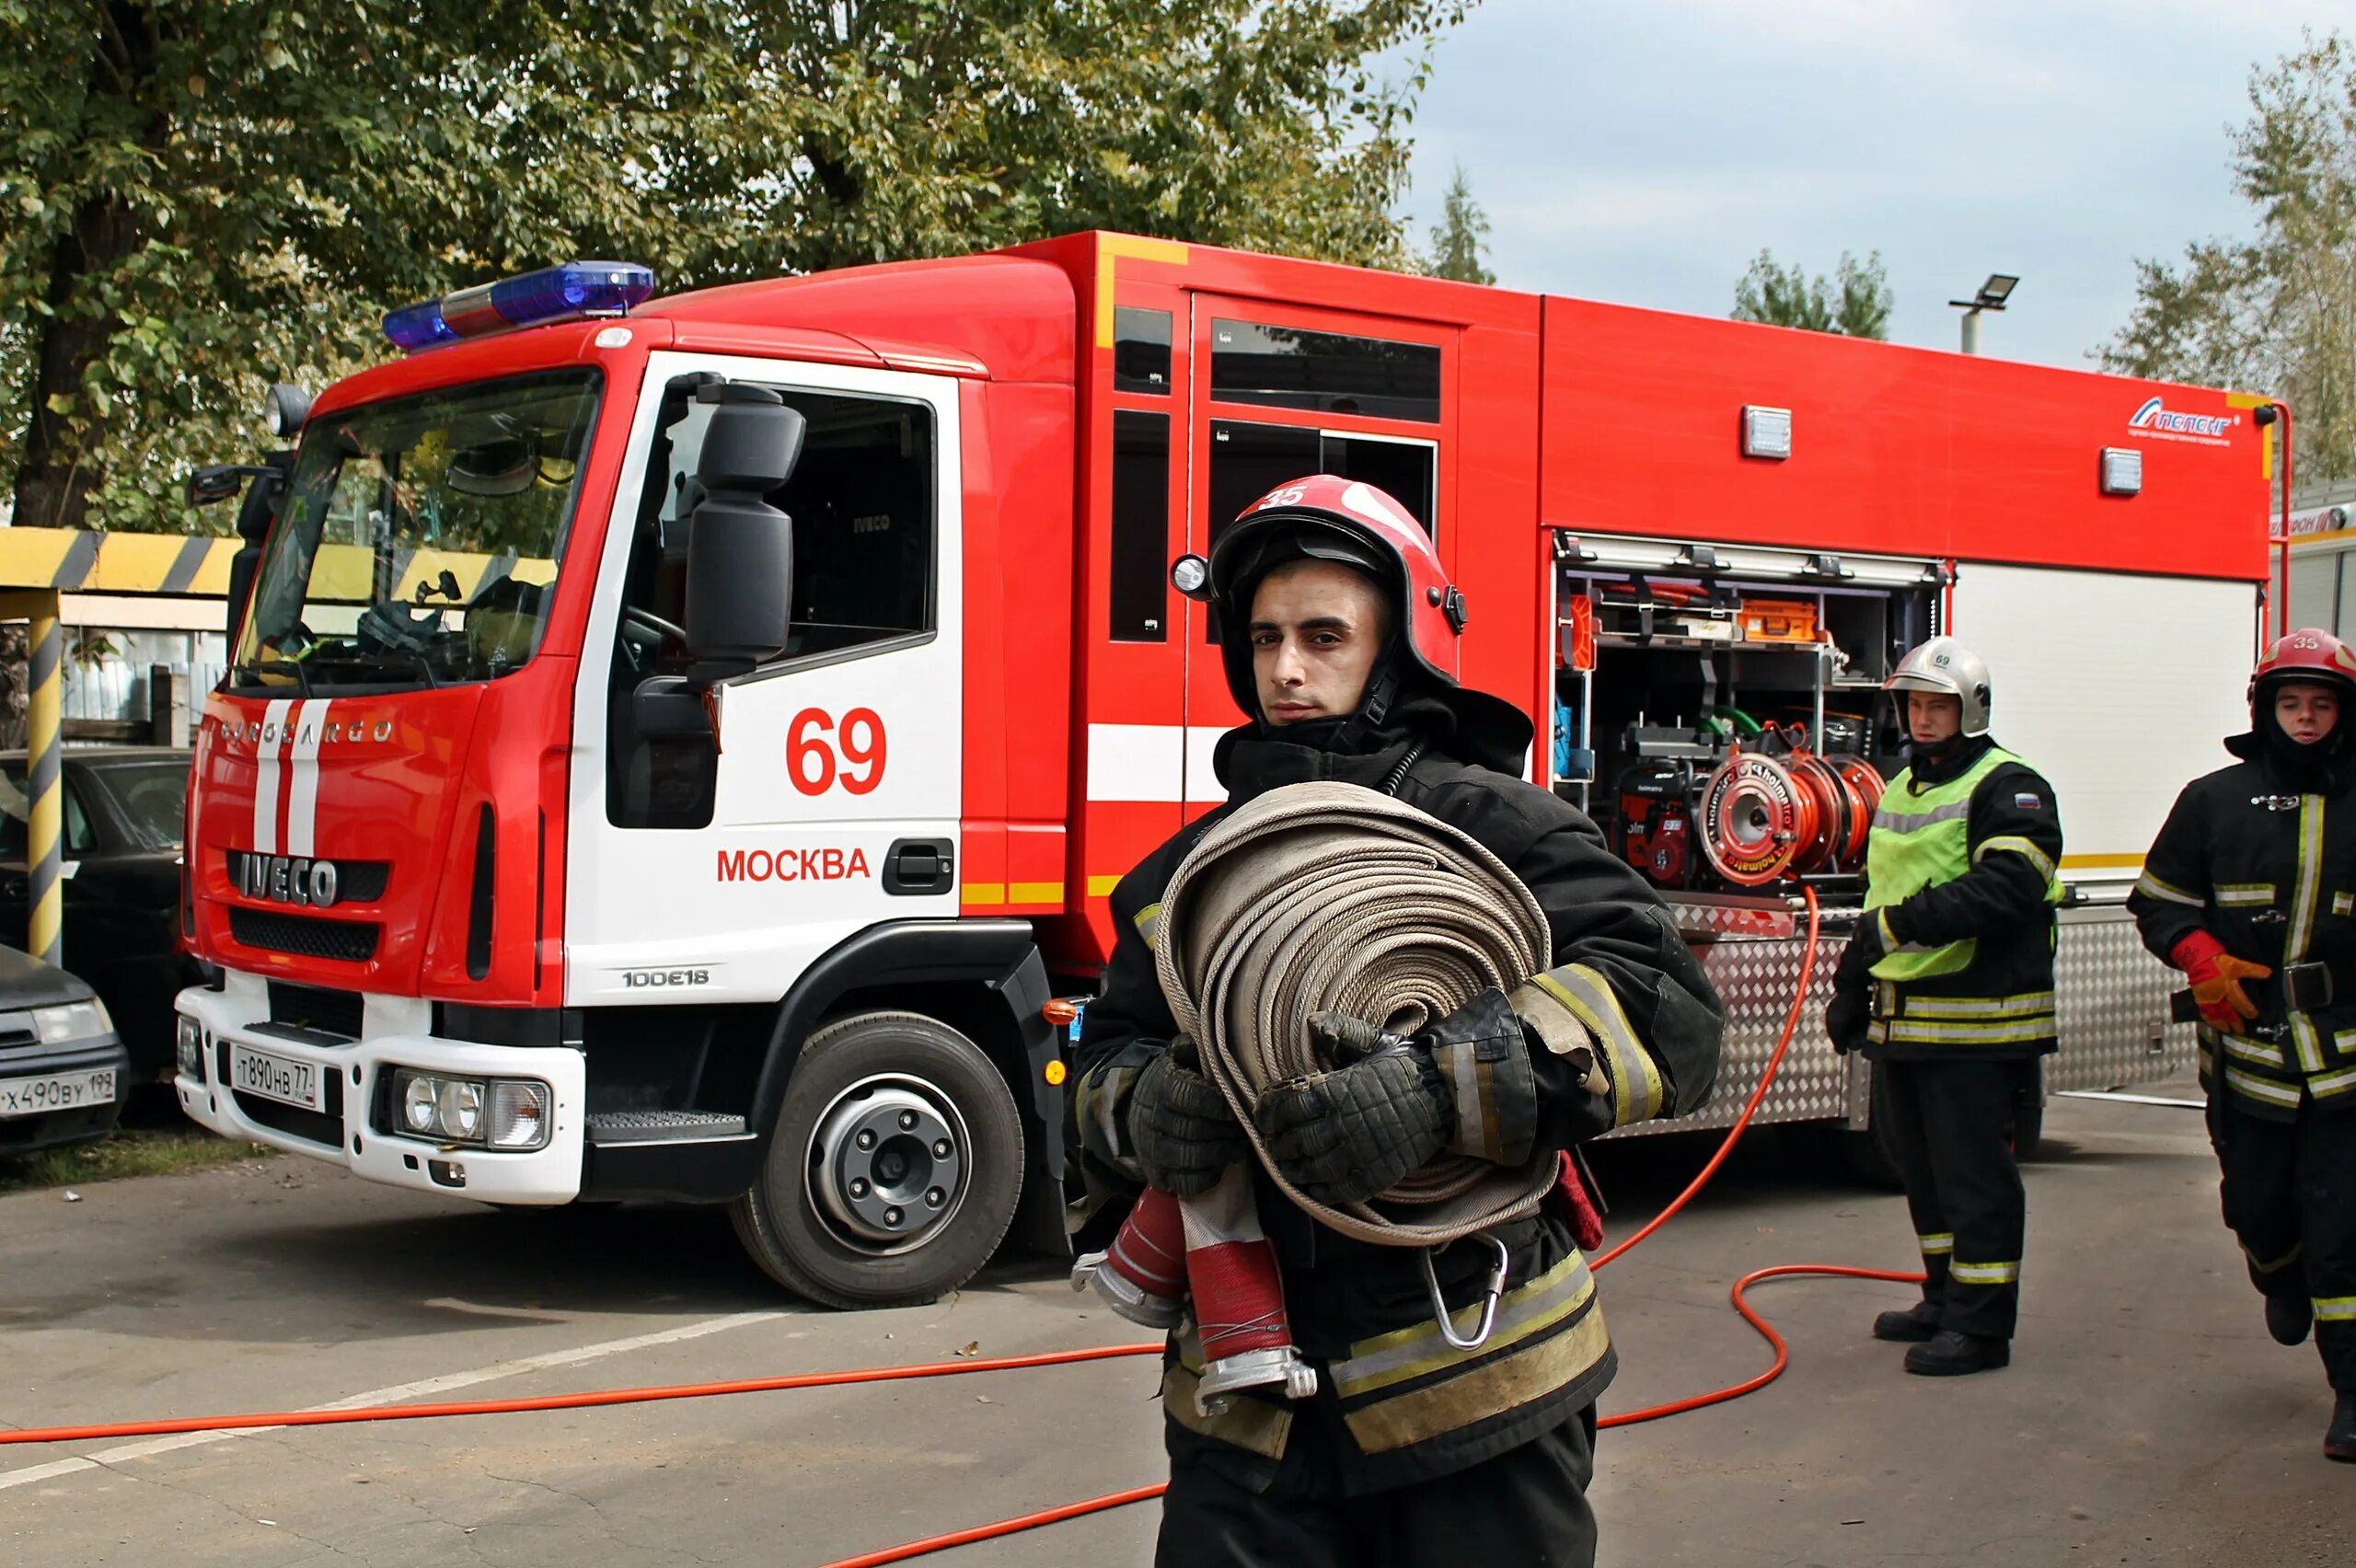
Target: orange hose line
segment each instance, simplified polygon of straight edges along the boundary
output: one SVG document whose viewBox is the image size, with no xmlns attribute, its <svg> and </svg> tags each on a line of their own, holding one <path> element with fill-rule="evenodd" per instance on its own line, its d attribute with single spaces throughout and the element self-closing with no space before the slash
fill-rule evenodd
<svg viewBox="0 0 2356 1568">
<path fill-rule="evenodd" d="M 1161 1497 L 1169 1488 L 1165 1482 L 1144 1486 L 1046 1510 L 914 1541 L 829 1563 L 825 1568 L 874 1568 L 959 1546 L 1003 1537 L 1093 1513 Z"/>
</svg>

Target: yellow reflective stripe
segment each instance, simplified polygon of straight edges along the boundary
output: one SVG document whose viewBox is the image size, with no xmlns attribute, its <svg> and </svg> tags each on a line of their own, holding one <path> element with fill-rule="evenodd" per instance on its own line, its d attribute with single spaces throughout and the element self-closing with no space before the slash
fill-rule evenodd
<svg viewBox="0 0 2356 1568">
<path fill-rule="evenodd" d="M 2332 913 L 2336 916 L 2345 917 L 2356 912 L 2356 894 L 2339 892 L 2333 894 L 2331 905 Z"/>
<path fill-rule="evenodd" d="M 2283 961 L 2287 964 L 2304 961 L 2313 936 L 2316 906 L 2320 894 L 2323 853 L 2323 796 L 2308 794 L 2301 796 L 2297 881 L 2292 916 L 2292 928 Z"/>
<path fill-rule="evenodd" d="M 1918 1235 L 1919 1249 L 1923 1255 L 1930 1256 L 1951 1253 L 1954 1246 L 1953 1233 Z"/>
<path fill-rule="evenodd" d="M 2022 1263 L 2015 1260 L 2003 1262 L 1969 1262 L 1952 1261 L 1949 1266 L 1949 1278 L 1958 1284 L 2005 1284 L 2018 1282 Z"/>
<path fill-rule="evenodd" d="M 1345 1425 L 1363 1454 L 1387 1453 L 1514 1411 L 1575 1382 L 1593 1370 L 1611 1348 L 1603 1314 L 1597 1305 L 1572 1325 L 1506 1355 L 1476 1363 L 1461 1372 L 1421 1388 L 1380 1398 L 1344 1414 Z"/>
<path fill-rule="evenodd" d="M 2259 884 L 2221 884 L 2215 888 L 2215 898 L 2220 906 L 2247 906 L 2269 905 L 2274 901 L 2277 890 L 2273 883 Z"/>
<path fill-rule="evenodd" d="M 2308 1090 L 2318 1100 L 2334 1097 L 2356 1090 L 2356 1068 L 2349 1068 L 2311 1077 L 2308 1081 Z"/>
<path fill-rule="evenodd" d="M 2298 1261 L 2303 1251 L 2303 1242 L 2293 1245 L 2288 1252 L 2271 1261 L 2259 1261 L 2246 1244 L 2242 1244 L 2242 1249 L 2252 1266 L 2257 1272 L 2263 1274 L 2277 1272 Z"/>
<path fill-rule="evenodd" d="M 2262 1065 L 2281 1068 L 2288 1066 L 2280 1047 L 2245 1037 L 2221 1034 L 2220 1038 L 2226 1055 Z"/>
<path fill-rule="evenodd" d="M 1530 977 L 1531 982 L 1576 1018 L 1601 1047 L 1611 1081 L 1615 1105 L 1613 1126 L 1623 1126 L 1651 1120 L 1663 1110 L 1664 1086 L 1657 1065 L 1642 1046 L 1611 989 L 1600 974 L 1586 965 L 1571 964 Z"/>
<path fill-rule="evenodd" d="M 1968 819 L 1971 803 L 1968 798 L 1922 810 L 1907 811 L 1887 792 L 1872 821 L 1872 828 L 1903 835 L 1931 824 Z M 1978 774 L 1976 770 L 1971 777 L 1976 785 Z M 1949 789 L 1964 780 L 1951 781 Z"/>
<path fill-rule="evenodd" d="M 1972 855 L 1975 862 L 1992 853 L 2000 852 L 2016 853 L 2029 859 L 2031 863 L 2050 883 L 2057 875 L 2057 869 L 2051 858 L 2029 838 L 2015 836 L 2001 836 L 1985 840 Z"/>
<path fill-rule="evenodd" d="M 2290 1020 L 2292 1039 L 2298 1050 L 2301 1066 L 2308 1073 L 2321 1072 L 2324 1065 L 2320 1038 L 2310 1016 L 2304 1013 L 2293 1013 Z"/>
<path fill-rule="evenodd" d="M 1593 1277 L 1582 1255 L 1575 1251 L 1550 1270 L 1503 1294 L 1491 1336 L 1479 1352 L 1465 1352 L 1448 1345 L 1430 1319 L 1351 1345 L 1349 1356 L 1333 1362 L 1330 1370 L 1336 1395 L 1346 1400 L 1414 1379 L 1461 1362 L 1505 1349 L 1559 1321 L 1592 1298 Z M 1477 1328 L 1482 1304 L 1473 1301 L 1450 1312 L 1451 1324 L 1461 1337 Z"/>
<path fill-rule="evenodd" d="M 1908 996 L 1904 1002 L 1904 1017 L 1915 1018 L 1999 1019 L 2052 1012 L 2057 1005 L 2056 992 L 2047 991 L 1996 997 L 1956 997 Z"/>
<path fill-rule="evenodd" d="M 2296 1108 L 2301 1101 L 2302 1092 L 2299 1087 L 2273 1082 L 2242 1072 L 2229 1065 L 2223 1068 L 2224 1079 L 2229 1088 L 2252 1099 L 2283 1107 Z"/>
<path fill-rule="evenodd" d="M 1158 929 L 1162 908 L 1161 903 L 1156 902 L 1144 906 L 1133 917 L 1133 923 L 1150 951 L 1157 948 Z"/>
<path fill-rule="evenodd" d="M 2058 1032 L 2055 1016 L 2049 1014 L 2004 1021 L 1969 1022 L 1902 1019 L 1887 1020 L 1887 1032 L 1877 1037 L 1890 1043 L 1999 1043 L 2033 1042 L 2053 1036 Z"/>
<path fill-rule="evenodd" d="M 2348 1297 L 2311 1298 L 2316 1320 L 2319 1321 L 2356 1321 L 2356 1296 Z"/>
<path fill-rule="evenodd" d="M 2150 897 L 2195 908 L 2205 907 L 2203 900 L 2164 881 L 2146 870 L 2139 878 L 2135 886 L 2137 891 Z"/>
</svg>

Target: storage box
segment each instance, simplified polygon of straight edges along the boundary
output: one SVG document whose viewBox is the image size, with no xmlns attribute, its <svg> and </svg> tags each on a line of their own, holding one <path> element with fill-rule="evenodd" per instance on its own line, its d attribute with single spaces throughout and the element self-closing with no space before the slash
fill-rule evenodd
<svg viewBox="0 0 2356 1568">
<path fill-rule="evenodd" d="M 1744 641 L 1813 643 L 1819 640 L 1817 605 L 1812 602 L 1773 599 L 1747 600 L 1738 610 Z"/>
</svg>

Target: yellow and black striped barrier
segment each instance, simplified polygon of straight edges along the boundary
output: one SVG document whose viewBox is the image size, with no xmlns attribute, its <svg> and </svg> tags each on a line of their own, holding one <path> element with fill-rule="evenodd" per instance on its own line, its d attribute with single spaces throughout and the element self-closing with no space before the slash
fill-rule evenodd
<svg viewBox="0 0 2356 1568">
<path fill-rule="evenodd" d="M 65 593 L 221 598 L 227 593 L 231 561 L 242 544 L 237 538 L 106 533 L 69 529 L 0 528 L 0 589 L 49 589 Z M 553 563 L 545 559 L 423 548 L 401 549 L 394 564 L 395 595 L 411 600 L 420 584 L 437 585 L 445 571 L 456 581 L 463 602 L 502 576 L 545 584 L 556 576 Z M 364 605 L 371 602 L 376 560 L 367 546 L 327 544 L 318 551 L 310 582 L 314 600 Z"/>
<path fill-rule="evenodd" d="M 60 619 L 60 595 L 54 589 L 0 590 L 0 619 L 28 622 L 28 799 L 27 863 L 29 903 L 27 951 L 53 965 L 60 961 L 63 891 L 63 816 L 61 734 L 64 636 Z"/>
</svg>

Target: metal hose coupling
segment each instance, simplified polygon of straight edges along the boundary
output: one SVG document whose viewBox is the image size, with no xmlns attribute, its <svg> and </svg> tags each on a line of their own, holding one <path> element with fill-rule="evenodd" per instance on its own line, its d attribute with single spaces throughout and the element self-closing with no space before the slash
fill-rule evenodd
<svg viewBox="0 0 2356 1568">
<path fill-rule="evenodd" d="M 1318 1374 L 1293 1343 L 1276 1256 L 1260 1224 L 1252 1178 L 1245 1166 L 1232 1166 L 1204 1193 L 1177 1201 L 1185 1238 L 1185 1276 L 1190 1286 L 1205 1365 L 1196 1390 L 1197 1412 L 1207 1416 L 1224 1412 L 1237 1389 L 1277 1385 L 1286 1398 L 1299 1401 L 1316 1393 Z"/>
<path fill-rule="evenodd" d="M 1178 1198 L 1149 1188 L 1138 1199 L 1108 1249 L 1080 1257 L 1070 1276 L 1074 1291 L 1092 1289 L 1114 1314 L 1146 1328 L 1166 1331 L 1176 1328 L 1185 1319 L 1187 1288 L 1184 1230 Z"/>
</svg>

